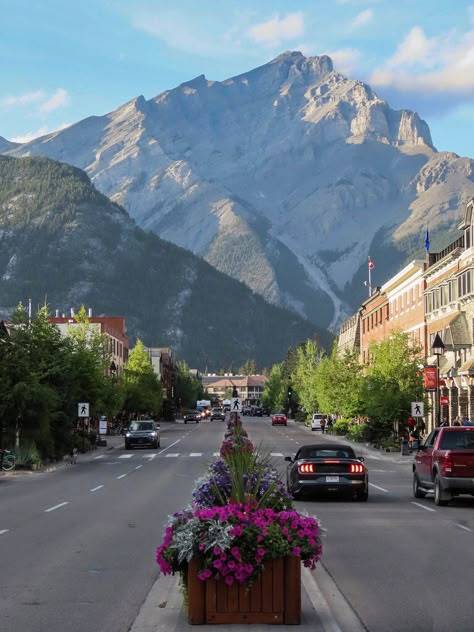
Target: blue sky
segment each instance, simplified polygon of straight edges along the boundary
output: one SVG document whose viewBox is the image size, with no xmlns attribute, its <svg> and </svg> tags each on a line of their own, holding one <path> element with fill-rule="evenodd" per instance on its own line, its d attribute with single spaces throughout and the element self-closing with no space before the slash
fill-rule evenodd
<svg viewBox="0 0 474 632">
<path fill-rule="evenodd" d="M 335 68 L 347 76 L 365 81 L 393 107 L 415 110 L 429 123 L 435 147 L 474 158 L 474 0 L 302 0 L 298 2 L 275 0 L 136 0 L 82 0 L 76 3 L 59 0 L 0 0 L 0 135 L 11 140 L 28 140 L 90 116 L 104 114 L 142 93 L 148 99 L 200 74 L 205 74 L 208 79 L 221 80 L 263 64 L 286 50 L 300 50 L 306 55 L 329 54 L 333 59 Z"/>
</svg>

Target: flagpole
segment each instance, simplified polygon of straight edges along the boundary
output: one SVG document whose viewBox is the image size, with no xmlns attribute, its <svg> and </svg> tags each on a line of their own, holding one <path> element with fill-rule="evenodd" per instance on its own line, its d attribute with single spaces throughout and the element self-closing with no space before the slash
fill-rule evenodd
<svg viewBox="0 0 474 632">
<path fill-rule="evenodd" d="M 369 258 L 368 267 L 368 286 L 369 298 L 371 295 L 372 288 L 371 283 L 371 271 L 370 260 Z"/>
</svg>

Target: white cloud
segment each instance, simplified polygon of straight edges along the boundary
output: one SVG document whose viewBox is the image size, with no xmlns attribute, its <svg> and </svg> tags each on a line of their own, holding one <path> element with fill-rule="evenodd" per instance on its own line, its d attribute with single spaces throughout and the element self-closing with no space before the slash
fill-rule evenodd
<svg viewBox="0 0 474 632">
<path fill-rule="evenodd" d="M 353 72 L 360 61 L 361 55 L 359 51 L 355 49 L 346 48 L 333 51 L 326 53 L 332 60 L 334 65 L 334 69 L 342 74 L 350 76 Z"/>
<path fill-rule="evenodd" d="M 365 25 L 369 22 L 374 18 L 374 13 L 372 9 L 366 9 L 358 14 L 350 24 L 350 30 L 355 30 Z"/>
<path fill-rule="evenodd" d="M 39 90 L 37 91 L 23 94 L 23 95 L 14 96 L 10 96 L 0 99 L 0 105 L 8 107 L 12 106 L 23 105 L 27 105 L 38 101 L 44 98 L 45 95 L 43 91 Z"/>
<path fill-rule="evenodd" d="M 279 45 L 286 40 L 291 40 L 304 34 L 304 17 L 302 12 L 290 13 L 280 19 L 279 15 L 273 16 L 270 20 L 254 25 L 247 30 L 247 36 L 256 43 L 271 46 Z"/>
<path fill-rule="evenodd" d="M 67 91 L 62 88 L 58 88 L 54 94 L 46 101 L 40 106 L 40 112 L 44 113 L 48 113 L 57 109 L 65 105 L 69 102 L 69 96 Z"/>
<path fill-rule="evenodd" d="M 43 126 L 36 130 L 35 131 L 27 132 L 24 134 L 10 138 L 9 140 L 13 142 L 20 143 L 26 143 L 31 141 L 37 138 L 59 131 L 68 127 L 72 124 L 70 123 L 64 123 L 59 126 L 53 130 L 50 130 L 47 126 Z"/>
<path fill-rule="evenodd" d="M 474 90 L 474 29 L 461 34 L 451 31 L 432 38 L 427 38 L 422 28 L 418 26 L 413 28 L 404 40 L 398 47 L 394 55 L 381 67 L 373 72 L 369 80 L 374 86 L 391 87 L 399 90 L 417 92 L 444 93 L 461 95 L 471 94 Z"/>
</svg>

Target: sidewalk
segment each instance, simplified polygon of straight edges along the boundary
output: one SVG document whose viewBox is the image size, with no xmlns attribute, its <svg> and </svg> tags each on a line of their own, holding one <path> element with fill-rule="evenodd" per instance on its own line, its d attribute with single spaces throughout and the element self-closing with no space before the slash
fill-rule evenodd
<svg viewBox="0 0 474 632">
<path fill-rule="evenodd" d="M 313 573 L 302 566 L 302 617 L 300 626 L 280 625 L 251 625 L 252 631 L 259 632 L 265 630 L 290 630 L 304 632 L 364 632 L 365 628 L 339 590 L 321 563 Z M 187 621 L 183 603 L 183 598 L 179 585 L 179 575 L 171 576 L 161 575 L 154 584 L 140 610 L 130 632 L 190 632 L 193 628 Z M 221 625 L 206 624 L 193 627 L 198 632 L 216 632 L 220 629 L 226 629 L 235 632 L 248 632 L 251 626 L 245 624 Z"/>
</svg>

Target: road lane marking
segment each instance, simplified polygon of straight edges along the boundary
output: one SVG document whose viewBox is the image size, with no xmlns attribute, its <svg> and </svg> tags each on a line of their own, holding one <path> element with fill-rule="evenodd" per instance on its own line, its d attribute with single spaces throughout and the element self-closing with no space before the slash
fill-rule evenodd
<svg viewBox="0 0 474 632">
<path fill-rule="evenodd" d="M 272 452 L 270 455 L 270 456 L 275 457 L 283 457 L 283 454 L 278 452 Z"/>
<path fill-rule="evenodd" d="M 180 438 L 173 443 L 168 446 L 159 452 L 158 454 L 161 454 L 176 444 L 180 441 L 182 440 Z"/>
<path fill-rule="evenodd" d="M 370 472 L 373 473 L 373 472 L 382 473 L 393 473 L 396 471 L 394 470 L 389 470 L 379 469 L 375 469 L 371 468 Z"/>
<path fill-rule="evenodd" d="M 166 457 L 178 457 L 179 455 L 179 453 L 169 453 L 171 454 L 167 454 Z"/>
<path fill-rule="evenodd" d="M 104 485 L 100 485 L 96 487 L 89 490 L 90 492 L 94 492 L 104 487 Z"/>
<path fill-rule="evenodd" d="M 423 505 L 423 504 L 412 501 L 411 500 L 411 504 L 413 504 L 416 506 L 424 509 L 431 512 L 435 512 L 436 510 L 430 507 Z"/>
<path fill-rule="evenodd" d="M 382 460 L 382 458 L 378 456 L 371 455 L 367 455 L 367 459 L 368 458 L 376 460 Z"/>
<path fill-rule="evenodd" d="M 457 526 L 462 529 L 470 532 L 473 530 L 471 529 L 470 528 L 465 526 L 458 523 L 456 523 L 456 527 Z"/>
<path fill-rule="evenodd" d="M 190 453 L 189 456 L 192 457 L 198 457 L 202 456 L 202 453 Z"/>
<path fill-rule="evenodd" d="M 4 530 L 0 530 L 0 535 L 2 535 L 8 532 L 10 530 L 6 529 L 2 529 Z"/>
<path fill-rule="evenodd" d="M 115 478 L 120 479 L 124 477 L 128 475 L 127 474 L 123 474 L 118 476 Z"/>
<path fill-rule="evenodd" d="M 148 458 L 150 461 L 154 459 L 159 454 L 157 453 L 153 453 L 151 454 L 143 454 L 142 457 L 144 458 Z"/>
<path fill-rule="evenodd" d="M 70 503 L 68 502 L 70 501 L 66 501 L 64 502 L 49 508 L 44 511 L 46 512 L 50 512 L 62 507 Z"/>
<path fill-rule="evenodd" d="M 372 483 L 369 483 L 369 485 L 377 489 L 386 493 L 390 492 L 386 489 L 376 485 Z"/>
<path fill-rule="evenodd" d="M 213 455 L 215 457 L 219 457 L 220 455 L 220 453 L 218 452 L 214 452 Z"/>
<path fill-rule="evenodd" d="M 142 465 L 139 465 L 135 467 L 135 470 L 137 470 L 143 467 Z"/>
<path fill-rule="evenodd" d="M 101 459 L 105 456 L 103 454 L 101 455 L 95 456 L 94 458 L 95 460 L 100 459 Z"/>
<path fill-rule="evenodd" d="M 132 457 L 134 455 L 130 454 L 123 454 L 118 457 L 118 458 L 123 459 L 127 459 Z"/>
</svg>

